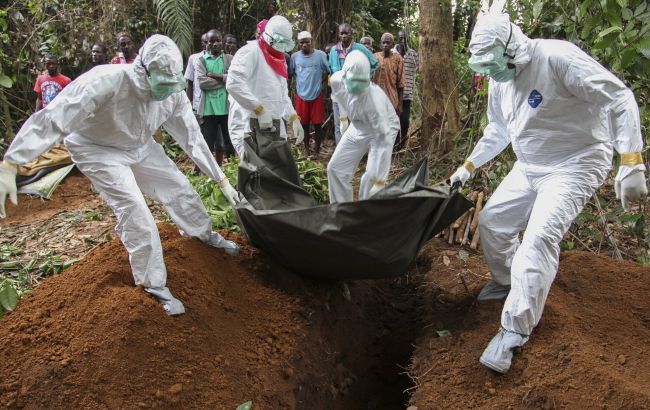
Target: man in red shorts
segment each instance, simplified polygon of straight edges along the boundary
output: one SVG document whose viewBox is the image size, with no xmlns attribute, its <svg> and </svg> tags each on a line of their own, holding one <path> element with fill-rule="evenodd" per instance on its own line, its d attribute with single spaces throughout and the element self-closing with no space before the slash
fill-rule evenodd
<svg viewBox="0 0 650 410">
<path fill-rule="evenodd" d="M 322 125 L 325 119 L 325 112 L 323 86 L 324 81 L 330 72 L 327 56 L 323 51 L 314 49 L 311 44 L 312 37 L 308 31 L 303 31 L 298 34 L 298 39 L 300 50 L 291 55 L 290 74 L 296 78 L 296 89 L 295 104 L 296 112 L 299 116 L 301 124 L 305 130 L 305 137 L 304 142 L 307 155 L 313 155 L 318 156 L 323 138 L 323 132 Z M 309 127 L 310 123 L 314 127 L 315 137 L 314 151 L 310 150 L 310 136 Z"/>
</svg>

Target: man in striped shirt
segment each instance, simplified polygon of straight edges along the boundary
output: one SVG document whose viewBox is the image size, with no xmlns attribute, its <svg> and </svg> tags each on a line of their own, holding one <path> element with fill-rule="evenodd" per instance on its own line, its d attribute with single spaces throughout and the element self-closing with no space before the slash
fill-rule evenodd
<svg viewBox="0 0 650 410">
<path fill-rule="evenodd" d="M 407 142 L 409 125 L 411 104 L 413 99 L 413 92 L 415 85 L 415 81 L 416 73 L 420 71 L 419 64 L 419 56 L 417 52 L 407 46 L 406 33 L 403 29 L 398 32 L 398 40 L 394 50 L 398 52 L 403 58 L 405 82 L 403 92 L 402 111 L 400 115 L 400 124 L 401 130 L 394 151 L 395 153 L 405 147 Z"/>
</svg>

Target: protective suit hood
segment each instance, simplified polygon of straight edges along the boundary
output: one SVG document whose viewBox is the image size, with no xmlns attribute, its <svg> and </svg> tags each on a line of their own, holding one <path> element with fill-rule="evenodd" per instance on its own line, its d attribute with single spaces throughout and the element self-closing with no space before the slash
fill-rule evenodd
<svg viewBox="0 0 650 410">
<path fill-rule="evenodd" d="M 293 33 L 291 24 L 284 16 L 276 15 L 269 20 L 264 29 L 262 37 L 266 43 L 275 49 L 281 52 L 289 52 L 294 48 L 295 44 L 292 39 Z"/>
<path fill-rule="evenodd" d="M 510 57 L 509 62 L 515 65 L 519 69 L 529 62 L 531 58 L 529 51 L 530 40 L 516 24 L 510 22 L 509 15 L 502 13 L 495 14 L 489 13 L 480 13 L 477 19 L 477 22 L 472 33 L 469 50 L 473 54 L 480 54 L 486 52 L 495 46 L 501 46 L 506 48 L 506 52 Z"/>
<path fill-rule="evenodd" d="M 343 77 L 347 90 L 352 94 L 359 96 L 365 94 L 370 84 L 370 63 L 367 57 L 360 51 L 354 50 L 348 54 L 342 67 Z M 363 89 L 359 89 L 355 90 L 350 88 L 353 85 L 359 85 L 360 83 Z"/>
<path fill-rule="evenodd" d="M 266 25 L 264 32 L 269 34 L 272 38 L 275 34 L 279 34 L 286 38 L 292 38 L 292 28 L 291 24 L 284 16 L 276 15 L 271 18 Z"/>
<path fill-rule="evenodd" d="M 160 71 L 172 76 L 183 72 L 183 59 L 180 51 L 174 42 L 167 36 L 156 34 L 147 39 L 140 49 L 137 57 L 132 65 L 134 74 L 132 77 L 137 88 L 143 91 L 149 92 L 151 88 L 147 79 L 147 71 Z"/>
</svg>

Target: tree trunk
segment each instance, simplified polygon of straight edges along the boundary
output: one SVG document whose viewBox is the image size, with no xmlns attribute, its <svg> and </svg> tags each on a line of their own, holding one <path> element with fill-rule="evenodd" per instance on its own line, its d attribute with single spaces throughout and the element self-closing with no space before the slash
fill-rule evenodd
<svg viewBox="0 0 650 410">
<path fill-rule="evenodd" d="M 422 85 L 422 124 L 419 139 L 420 150 L 436 156 L 444 154 L 452 148 L 452 137 L 459 129 L 459 124 L 453 60 L 452 19 L 451 0 L 420 0 L 420 30 L 419 37 L 420 61 Z"/>
<path fill-rule="evenodd" d="M 351 9 L 351 0 L 337 0 L 333 1 L 323 0 L 303 0 L 303 4 L 305 12 L 306 26 L 306 30 L 312 34 L 312 46 L 317 49 L 324 50 L 327 44 L 338 41 L 337 32 L 338 34 L 338 25 L 344 22 L 346 17 Z"/>
</svg>

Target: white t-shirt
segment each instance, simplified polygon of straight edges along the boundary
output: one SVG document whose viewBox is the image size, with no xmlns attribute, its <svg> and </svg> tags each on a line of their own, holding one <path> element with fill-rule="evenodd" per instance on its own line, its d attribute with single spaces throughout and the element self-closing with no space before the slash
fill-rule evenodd
<svg viewBox="0 0 650 410">
<path fill-rule="evenodd" d="M 198 112 L 200 102 L 201 90 L 198 84 L 194 67 L 194 62 L 196 58 L 200 57 L 204 54 L 204 50 L 200 52 L 196 53 L 189 56 L 187 66 L 184 74 L 184 78 L 189 81 L 193 81 L 193 93 L 192 106 L 195 112 Z"/>
</svg>

